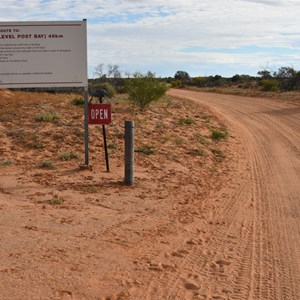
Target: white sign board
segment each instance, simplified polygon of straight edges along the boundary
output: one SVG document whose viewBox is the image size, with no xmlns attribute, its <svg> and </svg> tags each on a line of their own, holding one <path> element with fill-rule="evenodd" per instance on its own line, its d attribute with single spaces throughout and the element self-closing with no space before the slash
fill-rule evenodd
<svg viewBox="0 0 300 300">
<path fill-rule="evenodd" d="M 86 20 L 81 21 L 45 22 L 0 22 L 0 88 L 31 87 L 82 87 L 87 86 L 87 51 Z"/>
</svg>

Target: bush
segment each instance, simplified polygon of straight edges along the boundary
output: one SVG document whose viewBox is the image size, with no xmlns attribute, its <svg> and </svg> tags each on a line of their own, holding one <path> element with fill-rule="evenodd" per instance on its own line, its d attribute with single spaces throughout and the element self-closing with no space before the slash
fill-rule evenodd
<svg viewBox="0 0 300 300">
<path fill-rule="evenodd" d="M 271 79 L 262 79 L 260 82 L 260 84 L 262 87 L 264 91 L 269 91 L 269 92 L 273 91 L 277 91 L 279 88 L 279 84 L 277 80 Z"/>
<path fill-rule="evenodd" d="M 71 103 L 74 105 L 79 106 L 84 106 L 84 99 L 80 97 L 77 97 L 73 99 Z"/>
<path fill-rule="evenodd" d="M 179 80 L 175 80 L 171 82 L 171 87 L 174 88 L 181 88 L 182 86 L 182 82 Z"/>
<path fill-rule="evenodd" d="M 227 137 L 227 132 L 223 131 L 213 130 L 212 129 L 211 138 L 215 140 L 219 140 L 223 139 Z"/>
<path fill-rule="evenodd" d="M 159 81 L 159 79 L 156 79 L 154 73 L 149 72 L 145 75 L 139 73 L 135 73 L 133 78 L 126 79 L 125 85 L 129 96 L 129 100 L 133 102 L 136 105 L 142 110 L 143 110 L 147 107 L 153 102 L 158 100 L 166 93 L 167 89 L 166 84 Z"/>
<path fill-rule="evenodd" d="M 104 83 L 99 83 L 91 87 L 91 94 L 98 90 L 105 90 L 106 92 L 106 96 L 109 98 L 113 97 L 116 93 L 116 91 L 113 85 L 107 82 L 102 82 Z"/>
</svg>

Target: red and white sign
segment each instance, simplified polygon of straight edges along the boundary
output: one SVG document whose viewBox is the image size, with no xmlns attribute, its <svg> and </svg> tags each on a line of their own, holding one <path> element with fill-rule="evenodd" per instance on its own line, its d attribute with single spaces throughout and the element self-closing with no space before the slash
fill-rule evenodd
<svg viewBox="0 0 300 300">
<path fill-rule="evenodd" d="M 89 104 L 88 111 L 88 116 L 89 124 L 109 124 L 111 121 L 111 105 L 109 104 Z"/>
</svg>

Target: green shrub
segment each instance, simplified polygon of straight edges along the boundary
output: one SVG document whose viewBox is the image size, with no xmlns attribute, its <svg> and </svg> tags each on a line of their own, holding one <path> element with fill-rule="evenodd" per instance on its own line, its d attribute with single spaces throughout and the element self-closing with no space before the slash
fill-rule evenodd
<svg viewBox="0 0 300 300">
<path fill-rule="evenodd" d="M 139 107 L 142 111 L 146 108 L 153 102 L 159 100 L 163 96 L 164 96 L 167 90 L 166 84 L 159 81 L 159 79 L 155 78 L 154 73 L 149 72 L 145 75 L 139 73 L 135 73 L 133 78 L 126 79 L 125 84 L 129 96 L 129 100 Z"/>
<path fill-rule="evenodd" d="M 213 130 L 212 129 L 211 138 L 215 140 L 219 140 L 227 137 L 227 132 L 223 131 Z"/>
<path fill-rule="evenodd" d="M 277 91 L 279 88 L 279 84 L 277 80 L 271 79 L 262 79 L 260 82 L 261 87 L 262 85 L 263 91 L 271 92 L 272 91 Z"/>
</svg>

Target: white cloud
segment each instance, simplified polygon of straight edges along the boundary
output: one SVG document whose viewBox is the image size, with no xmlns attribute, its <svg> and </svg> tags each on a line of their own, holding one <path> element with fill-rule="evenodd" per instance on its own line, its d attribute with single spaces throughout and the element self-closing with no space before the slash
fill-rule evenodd
<svg viewBox="0 0 300 300">
<path fill-rule="evenodd" d="M 226 63 L 235 72 L 240 69 L 240 73 L 254 72 L 255 68 L 268 63 L 272 64 L 293 65 L 299 68 L 299 56 L 291 54 L 268 53 L 267 58 L 265 53 L 228 53 L 216 52 L 215 49 L 237 48 L 251 46 L 274 48 L 300 49 L 300 34 L 298 17 L 300 10 L 298 1 L 292 0 L 213 0 L 174 0 L 170 1 L 162 0 L 141 1 L 133 0 L 116 0 L 106 1 L 102 0 L 82 1 L 53 0 L 45 1 L 32 0 L 22 1 L 13 0 L 9 2 L 0 0 L 0 5 L 6 9 L 0 11 L 0 21 L 55 20 L 80 20 L 84 18 L 88 18 L 88 34 L 89 66 L 91 75 L 95 66 L 100 63 L 116 63 L 132 70 L 147 68 L 159 74 L 167 74 L 177 68 L 176 64 L 187 71 L 192 70 L 196 73 L 195 66 L 199 66 L 199 73 L 203 64 L 207 68 L 209 63 L 213 71 L 220 69 L 219 74 L 224 73 Z M 182 49 L 194 47 L 205 48 L 206 53 L 183 53 Z"/>
</svg>

